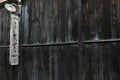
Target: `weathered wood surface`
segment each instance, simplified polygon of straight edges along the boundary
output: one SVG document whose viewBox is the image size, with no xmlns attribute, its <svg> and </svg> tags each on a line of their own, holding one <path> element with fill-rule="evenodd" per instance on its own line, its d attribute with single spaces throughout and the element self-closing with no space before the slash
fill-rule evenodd
<svg viewBox="0 0 120 80">
<path fill-rule="evenodd" d="M 71 1 L 73 0 L 67 0 L 63 1 L 59 0 L 38 0 L 32 1 L 32 0 L 25 3 L 22 9 L 22 29 L 23 33 L 21 34 L 22 38 L 22 44 L 40 43 L 42 44 L 68 42 L 78 41 L 78 35 L 77 31 L 78 27 L 77 15 L 77 0 Z M 63 45 L 64 46 L 60 45 L 59 46 L 55 45 L 57 46 L 42 47 L 26 48 L 22 48 L 22 61 L 21 76 L 22 76 L 21 80 L 78 80 L 78 46 L 76 45 L 67 46 Z M 26 61 L 23 60 L 27 59 L 26 60 Z"/>
<path fill-rule="evenodd" d="M 77 46 L 73 45 L 74 46 L 62 46 L 46 47 L 42 47 L 38 48 L 34 47 L 35 48 L 30 48 L 22 49 L 22 78 L 21 80 L 78 80 L 78 64 L 77 60 L 78 56 L 77 57 L 78 53 L 78 49 Z M 28 54 L 29 52 L 29 56 Z M 26 61 L 23 61 L 24 60 Z"/>
<path fill-rule="evenodd" d="M 24 0 L 23 3 L 21 15 L 20 40 L 20 45 L 35 44 L 39 43 L 40 44 L 47 44 L 69 42 L 85 40 L 109 39 L 120 38 L 120 15 L 119 17 L 120 12 L 119 10 L 120 0 Z M 96 44 L 98 43 L 84 44 L 80 43 L 79 45 L 75 44 L 65 45 L 46 46 L 32 47 L 20 47 L 20 65 L 12 67 L 8 64 L 9 54 L 9 48 L 0 48 L 0 80 L 119 80 L 120 78 L 120 58 L 119 60 L 120 54 L 120 43 L 110 42 L 112 43 L 102 43 Z M 2 8 L 0 10 L 0 46 L 5 45 L 9 45 L 9 39 L 10 23 L 9 12 Z"/>
<path fill-rule="evenodd" d="M 0 10 L 0 46 L 3 45 L 9 45 L 9 41 L 10 27 L 10 21 L 9 12 L 7 11 L 3 8 L 1 9 Z"/>
<path fill-rule="evenodd" d="M 81 80 L 107 80 L 105 79 L 114 80 L 119 80 L 120 78 L 120 62 L 119 58 L 120 56 L 119 52 L 120 54 L 120 49 L 119 49 L 120 44 L 116 43 L 110 43 L 112 44 L 108 43 L 110 44 L 106 43 L 107 44 L 103 43 L 105 44 L 99 43 L 101 44 L 96 44 L 84 45 L 83 48 L 82 59 L 81 63 L 82 62 L 81 74 L 80 77 L 81 75 Z"/>
<path fill-rule="evenodd" d="M 77 4 L 77 0 L 71 1 L 73 0 L 64 0 L 66 1 L 58 0 L 34 0 L 36 1 L 31 0 L 29 1 L 28 1 L 23 5 L 22 12 L 22 27 L 23 35 L 22 33 L 23 39 L 23 43 L 50 43 L 61 42 L 65 42 L 76 41 L 77 39 L 77 34 L 78 34 L 76 30 L 77 30 Z"/>
<path fill-rule="evenodd" d="M 119 26 L 120 22 L 119 18 L 120 18 L 119 14 L 120 12 L 119 8 L 120 10 L 119 4 L 120 6 L 120 1 L 118 0 L 84 0 L 82 4 L 83 6 L 83 23 L 84 21 L 83 26 L 84 26 L 83 31 L 84 36 L 83 34 L 83 36 L 85 40 L 88 39 L 86 40 L 93 39 L 107 39 L 116 38 L 120 38 L 120 33 L 119 33 L 120 28 Z"/>
</svg>

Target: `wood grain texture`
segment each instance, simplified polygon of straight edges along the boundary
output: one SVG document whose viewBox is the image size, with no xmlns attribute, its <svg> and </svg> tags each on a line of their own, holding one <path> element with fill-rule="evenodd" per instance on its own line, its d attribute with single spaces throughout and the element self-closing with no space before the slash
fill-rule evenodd
<svg viewBox="0 0 120 80">
<path fill-rule="evenodd" d="M 21 80 L 78 80 L 78 62 L 77 58 L 78 54 L 78 49 L 76 45 L 71 45 L 73 46 L 60 46 L 48 47 L 44 47 L 36 48 L 38 47 L 30 48 L 22 49 L 22 78 Z M 29 56 L 28 54 L 29 52 Z"/>
<path fill-rule="evenodd" d="M 27 1 L 25 5 L 23 5 L 22 12 L 22 24 L 23 30 L 22 28 L 23 33 L 22 37 L 23 39 L 23 43 L 44 43 L 65 42 L 76 41 L 77 39 L 77 34 L 78 34 L 76 30 L 77 30 L 77 23 L 78 25 L 77 16 L 77 1 L 75 0 L 74 1 L 70 0 L 63 1 L 59 0 L 34 0 L 36 1 L 30 0 L 32 1 Z"/>
<path fill-rule="evenodd" d="M 34 45 L 30 47 L 29 46 L 25 47 L 20 46 L 20 61 L 18 66 L 10 66 L 8 61 L 9 57 L 9 51 L 8 47 L 6 48 L 0 48 L 0 80 L 120 80 L 120 61 L 119 57 L 120 49 L 120 42 L 98 43 L 84 44 L 80 43 L 84 40 L 95 40 L 108 39 L 106 40 L 112 39 L 116 39 L 120 38 L 120 15 L 119 17 L 120 11 L 120 0 L 24 0 L 23 2 L 21 14 L 20 33 L 20 45 L 25 44 L 23 45 L 32 44 L 42 44 L 36 47 Z M 1 8 L 0 11 L 0 46 L 9 45 L 10 21 L 9 17 L 10 13 L 3 8 Z M 56 44 L 67 42 L 65 43 L 70 43 L 74 42 L 79 41 L 79 44 L 58 45 Z M 52 43 L 54 45 L 48 45 Z M 42 46 L 44 44 L 47 46 Z"/>
</svg>

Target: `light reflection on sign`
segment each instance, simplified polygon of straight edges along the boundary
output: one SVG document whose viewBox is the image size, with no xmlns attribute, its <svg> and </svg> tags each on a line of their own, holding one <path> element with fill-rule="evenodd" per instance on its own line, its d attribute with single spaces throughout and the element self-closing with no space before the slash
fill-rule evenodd
<svg viewBox="0 0 120 80">
<path fill-rule="evenodd" d="M 8 0 L 0 0 L 0 3 L 3 3 L 4 2 Z"/>
<path fill-rule="evenodd" d="M 10 29 L 11 27 L 10 32 L 10 56 L 9 60 L 11 65 L 18 65 L 19 57 L 19 17 L 16 15 L 15 14 L 11 14 L 11 24 Z"/>
</svg>

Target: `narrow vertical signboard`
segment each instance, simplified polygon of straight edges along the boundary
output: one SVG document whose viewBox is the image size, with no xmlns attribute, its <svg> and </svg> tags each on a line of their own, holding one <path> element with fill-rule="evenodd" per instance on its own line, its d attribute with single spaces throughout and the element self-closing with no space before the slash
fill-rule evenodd
<svg viewBox="0 0 120 80">
<path fill-rule="evenodd" d="M 11 20 L 10 33 L 10 56 L 9 57 L 10 65 L 18 65 L 19 61 L 19 16 L 15 15 L 16 14 L 11 14 Z"/>
</svg>

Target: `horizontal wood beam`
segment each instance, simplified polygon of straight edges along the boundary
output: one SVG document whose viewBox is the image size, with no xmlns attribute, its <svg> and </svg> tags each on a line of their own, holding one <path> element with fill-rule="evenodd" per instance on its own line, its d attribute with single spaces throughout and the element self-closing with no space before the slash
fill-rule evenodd
<svg viewBox="0 0 120 80">
<path fill-rule="evenodd" d="M 85 44 L 96 43 L 103 43 L 116 42 L 120 42 L 120 39 L 104 39 L 102 40 L 85 40 L 81 43 Z"/>
<path fill-rule="evenodd" d="M 67 45 L 78 44 L 80 42 L 76 41 L 72 41 L 74 42 L 65 42 L 55 43 L 51 43 L 39 44 L 41 43 L 35 44 L 23 44 L 19 47 L 36 47 L 49 46 L 54 46 L 63 45 Z M 116 42 L 120 42 L 120 39 L 105 39 L 101 40 L 86 40 L 82 41 L 83 44 L 87 44 L 98 43 L 105 43 Z M 0 48 L 9 48 L 9 45 L 4 45 L 6 46 L 0 46 Z"/>
<path fill-rule="evenodd" d="M 9 48 L 9 46 L 7 45 L 5 46 L 0 46 L 0 48 Z"/>
<path fill-rule="evenodd" d="M 34 47 L 47 46 L 52 46 L 65 45 L 78 44 L 78 41 L 73 41 L 75 42 L 65 42 L 55 43 L 51 43 L 39 44 L 24 44 L 20 46 L 22 47 Z"/>
<path fill-rule="evenodd" d="M 54 46 L 63 45 L 67 45 L 78 44 L 78 41 L 73 41 L 75 42 L 66 42 L 54 43 L 46 43 L 42 44 L 44 43 L 40 44 L 41 43 L 35 44 L 36 43 L 32 44 L 23 44 L 19 47 L 36 47 L 49 46 Z M 0 48 L 9 48 L 9 45 L 5 45 L 7 46 L 0 46 Z"/>
</svg>

